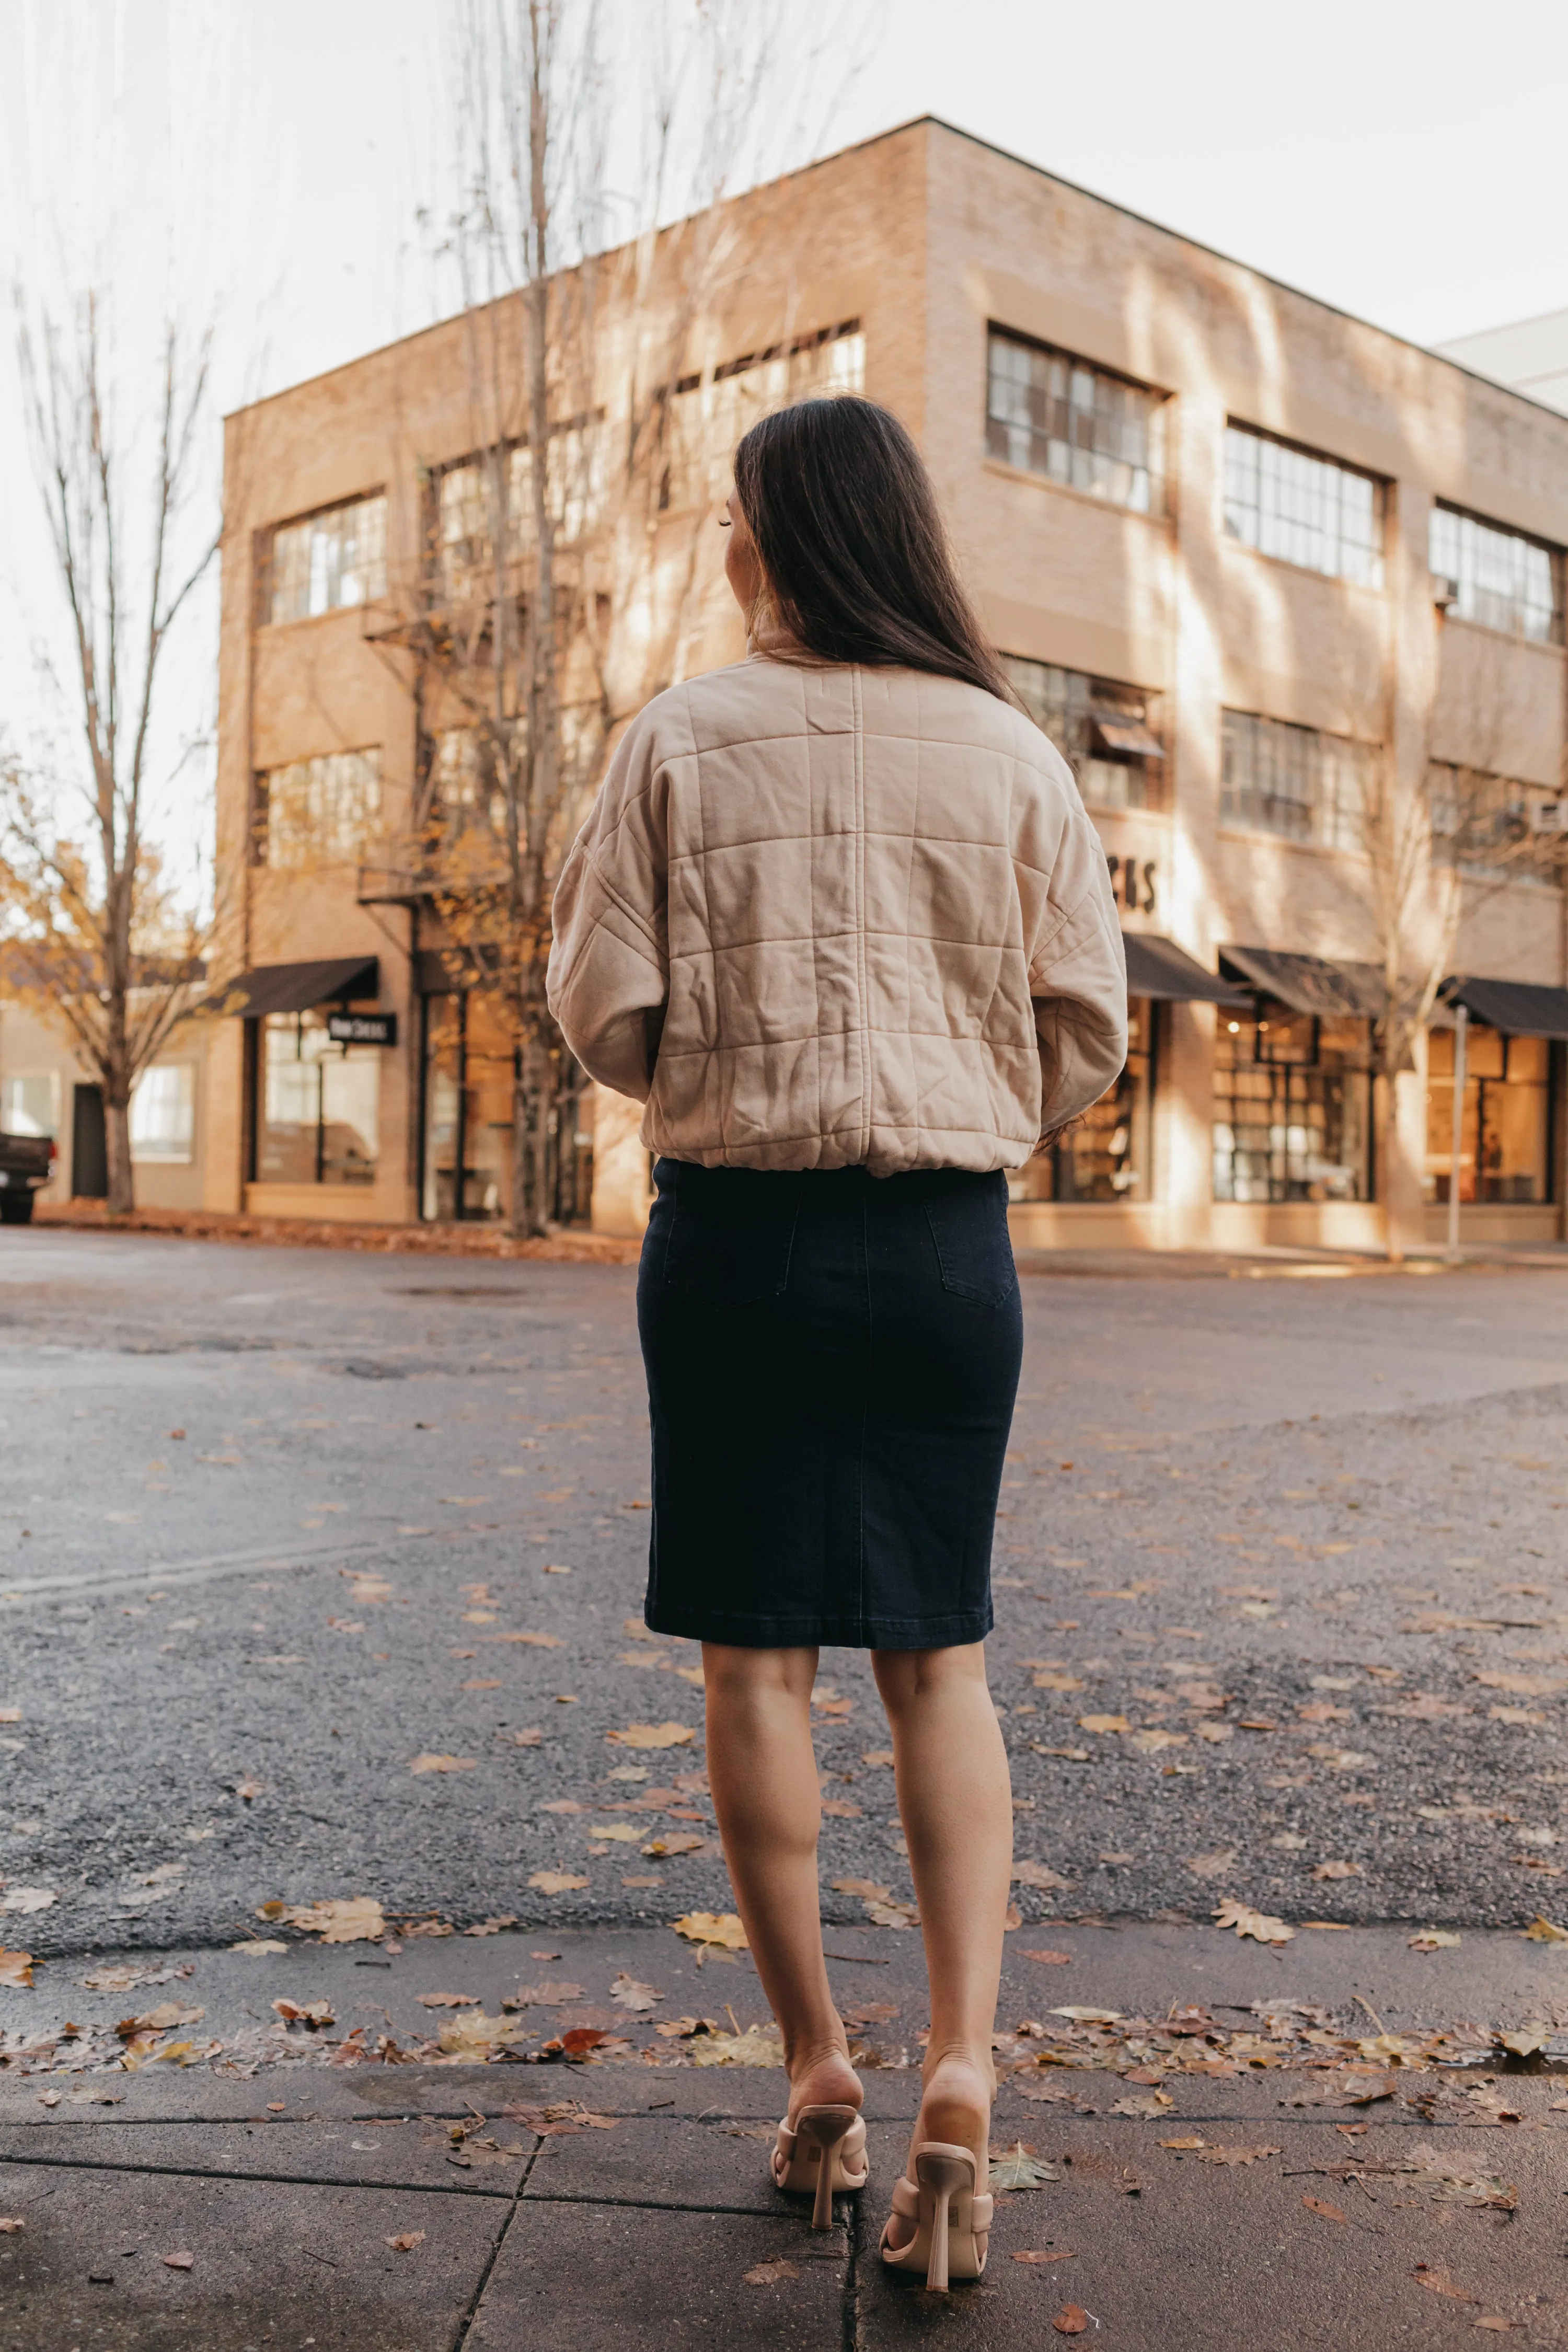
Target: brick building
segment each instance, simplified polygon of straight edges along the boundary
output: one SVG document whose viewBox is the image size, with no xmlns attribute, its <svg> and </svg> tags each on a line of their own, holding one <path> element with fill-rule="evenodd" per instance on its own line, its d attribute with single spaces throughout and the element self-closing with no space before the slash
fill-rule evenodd
<svg viewBox="0 0 1568 2352">
<path fill-rule="evenodd" d="M 1072 761 L 1110 860 L 1130 946 L 1134 1048 L 1120 1087 L 1066 1143 L 1017 1175 L 1013 1221 L 1021 1243 L 1244 1246 L 1268 1242 L 1353 1244 L 1440 1232 L 1451 1172 L 1453 1026 L 1444 1011 L 1377 1121 L 1369 1019 L 1377 875 L 1361 814 L 1378 777 L 1443 802 L 1444 776 L 1480 782 L 1493 819 L 1481 852 L 1439 842 L 1412 898 L 1410 938 L 1430 942 L 1456 866 L 1465 908 L 1451 959 L 1470 1024 L 1458 1182 L 1468 1236 L 1537 1240 L 1563 1234 L 1568 941 L 1556 843 L 1564 753 L 1563 553 L 1568 542 L 1568 418 L 928 119 L 739 198 L 726 209 L 724 255 L 667 391 L 688 408 L 704 457 L 664 484 L 657 528 L 693 565 L 676 674 L 739 656 L 710 516 L 732 440 L 762 406 L 817 386 L 858 386 L 901 415 L 926 452 L 981 609 L 1023 699 Z M 220 688 L 220 859 L 244 875 L 238 1005 L 208 1052 L 201 1182 L 209 1205 L 376 1221 L 505 1215 L 510 1193 L 511 1051 L 482 990 L 455 990 L 430 906 L 390 877 L 426 742 L 458 774 L 461 730 L 420 708 L 395 649 L 452 530 L 477 443 L 463 320 L 456 320 L 260 403 L 230 419 Z M 563 1103 L 562 1199 L 607 1229 L 636 1228 L 647 1173 L 626 1107 L 586 1090 Z M 586 414 L 613 428 L 641 317 L 626 297 Z"/>
</svg>

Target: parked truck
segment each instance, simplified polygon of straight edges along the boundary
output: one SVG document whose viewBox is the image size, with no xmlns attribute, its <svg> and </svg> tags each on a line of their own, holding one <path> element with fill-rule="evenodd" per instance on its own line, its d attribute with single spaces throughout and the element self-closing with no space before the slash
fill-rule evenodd
<svg viewBox="0 0 1568 2352">
<path fill-rule="evenodd" d="M 0 1223 L 21 1224 L 31 1222 L 36 1190 L 49 1181 L 57 1151 L 53 1139 L 46 1136 L 21 1135 L 0 1130 Z"/>
</svg>

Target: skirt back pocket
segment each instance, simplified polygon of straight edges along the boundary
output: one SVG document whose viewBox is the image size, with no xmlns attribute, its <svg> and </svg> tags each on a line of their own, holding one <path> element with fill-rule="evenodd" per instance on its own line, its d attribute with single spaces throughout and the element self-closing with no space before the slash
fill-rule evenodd
<svg viewBox="0 0 1568 2352">
<path fill-rule="evenodd" d="M 925 1209 L 943 1286 L 950 1294 L 992 1307 L 1003 1304 L 1016 1289 L 1017 1278 L 1007 1223 L 1007 1186 L 1004 1171 L 981 1174 L 955 1171 L 940 1172 L 926 1193 Z"/>
<path fill-rule="evenodd" d="M 649 1238 L 662 1282 L 716 1308 L 736 1307 L 782 1295 L 787 1288 L 800 1202 L 800 1176 L 661 1161 L 654 1171 L 659 1194 L 650 1219 Z"/>
</svg>

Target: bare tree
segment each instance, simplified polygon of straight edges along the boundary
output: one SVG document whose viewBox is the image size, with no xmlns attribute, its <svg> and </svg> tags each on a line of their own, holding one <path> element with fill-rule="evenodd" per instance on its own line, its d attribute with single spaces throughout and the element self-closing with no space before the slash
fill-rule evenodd
<svg viewBox="0 0 1568 2352">
<path fill-rule="evenodd" d="M 689 343 L 735 253 L 725 198 L 760 163 L 759 119 L 796 144 L 819 137 L 844 78 L 810 73 L 828 35 L 813 4 L 784 38 L 759 0 L 670 0 L 608 20 L 598 0 L 467 0 L 453 17 L 458 202 L 440 236 L 461 291 L 471 455 L 429 472 L 419 576 L 405 584 L 402 613 L 377 635 L 415 697 L 419 742 L 403 880 L 433 915 L 455 983 L 486 988 L 504 1009 L 514 1045 L 512 1226 L 538 1234 L 552 1219 L 562 1045 L 543 999 L 554 881 L 610 743 L 640 703 L 678 676 L 710 578 L 701 558 L 713 446 L 737 420 L 736 404 L 690 398 Z"/>
<path fill-rule="evenodd" d="M 12 752 L 0 766 L 0 853 L 11 887 L 6 927 L 9 978 L 67 1029 L 103 1090 L 110 1210 L 123 1213 L 134 1204 L 129 1113 L 133 1085 L 195 1003 L 210 919 L 177 906 L 152 827 L 159 788 L 174 781 L 161 760 L 161 685 L 170 637 L 217 551 L 219 534 L 192 507 L 197 500 L 211 358 L 211 332 L 188 344 L 172 323 L 162 339 L 155 425 L 156 450 L 139 482 L 133 431 L 121 439 L 114 417 L 100 297 L 89 290 L 64 322 L 18 298 L 17 343 L 28 434 L 70 635 L 69 686 L 58 686 L 86 753 L 77 778 L 45 772 Z M 125 513 L 128 495 L 146 496 L 145 520 L 138 527 Z"/>
</svg>

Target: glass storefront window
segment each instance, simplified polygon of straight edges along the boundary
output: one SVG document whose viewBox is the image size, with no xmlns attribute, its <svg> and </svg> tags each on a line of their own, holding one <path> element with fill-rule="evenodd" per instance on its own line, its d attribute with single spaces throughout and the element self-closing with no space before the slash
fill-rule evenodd
<svg viewBox="0 0 1568 2352">
<path fill-rule="evenodd" d="M 1220 1016 L 1215 1045 L 1213 1139 L 1214 1199 L 1247 1202 L 1366 1201 L 1372 1199 L 1370 1029 L 1366 1021 L 1329 1019 L 1292 1013 L 1272 1003 L 1260 1015 Z"/>
<path fill-rule="evenodd" d="M 503 1008 L 493 996 L 477 990 L 437 994 L 426 999 L 426 1095 L 422 1213 L 427 1221 L 502 1221 L 511 1213 L 514 1052 Z"/>
<path fill-rule="evenodd" d="M 1541 1038 L 1511 1037 L 1474 1024 L 1468 1028 L 1458 1197 L 1461 1202 L 1546 1203 L 1551 1198 L 1552 1064 L 1549 1041 Z M 1427 1127 L 1425 1191 L 1427 1201 L 1444 1205 L 1449 1200 L 1453 1150 L 1454 1032 L 1433 1030 L 1428 1038 Z"/>
<path fill-rule="evenodd" d="M 1138 1202 L 1150 1198 L 1151 1100 L 1152 1087 L 1152 1005 L 1146 1000 L 1131 1000 L 1129 1008 L 1129 1053 L 1126 1066 L 1111 1088 L 1058 1140 L 1010 1175 L 1010 1198 L 1018 1202 Z"/>
<path fill-rule="evenodd" d="M 263 1024 L 262 1102 L 257 1134 L 257 1179 L 265 1184 L 368 1184 L 374 1181 L 378 1150 L 380 1047 L 340 1045 L 328 1036 L 324 1012 L 268 1015 Z"/>
</svg>

